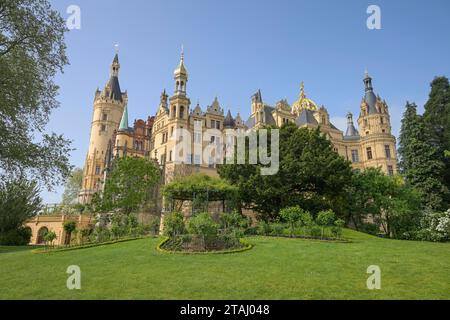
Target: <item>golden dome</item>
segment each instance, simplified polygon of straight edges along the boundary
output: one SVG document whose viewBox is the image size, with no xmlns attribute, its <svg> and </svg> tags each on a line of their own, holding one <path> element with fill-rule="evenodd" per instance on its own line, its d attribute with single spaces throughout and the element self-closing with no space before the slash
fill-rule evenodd
<svg viewBox="0 0 450 320">
<path fill-rule="evenodd" d="M 300 96 L 298 100 L 293 103 L 292 108 L 292 113 L 297 115 L 301 115 L 300 114 L 304 109 L 313 111 L 317 111 L 318 109 L 317 105 L 311 100 L 307 98 L 306 97 L 304 89 L 304 82 L 302 82 L 301 85 Z"/>
</svg>

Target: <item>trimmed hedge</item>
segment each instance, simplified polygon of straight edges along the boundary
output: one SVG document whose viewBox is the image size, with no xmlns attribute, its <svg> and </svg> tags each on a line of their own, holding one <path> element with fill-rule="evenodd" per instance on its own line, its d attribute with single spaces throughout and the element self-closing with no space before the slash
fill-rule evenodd
<svg viewBox="0 0 450 320">
<path fill-rule="evenodd" d="M 170 239 L 169 237 L 165 237 L 158 245 L 156 249 L 161 253 L 178 254 L 190 255 L 190 254 L 194 255 L 203 254 L 227 254 L 238 253 L 242 252 L 247 251 L 253 248 L 253 245 L 247 242 L 242 239 L 239 240 L 243 247 L 229 250 L 213 251 L 196 252 L 182 251 L 177 251 L 167 250 L 163 248 L 164 244 L 166 244 Z"/>
<path fill-rule="evenodd" d="M 124 242 L 154 237 L 152 236 L 142 236 L 140 237 L 135 237 L 118 239 L 110 241 L 98 243 L 91 243 L 82 245 L 66 247 L 43 248 L 40 248 L 32 250 L 32 253 L 38 254 L 45 253 L 60 252 L 76 250 L 90 248 L 99 246 L 108 245 Z"/>
</svg>

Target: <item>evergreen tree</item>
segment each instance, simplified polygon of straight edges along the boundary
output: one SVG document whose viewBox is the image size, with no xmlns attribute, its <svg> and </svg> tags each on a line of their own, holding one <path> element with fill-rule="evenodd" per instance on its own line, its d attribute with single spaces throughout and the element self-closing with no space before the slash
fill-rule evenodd
<svg viewBox="0 0 450 320">
<path fill-rule="evenodd" d="M 417 106 L 408 102 L 403 116 L 399 144 L 400 142 L 399 152 L 401 156 L 400 166 L 401 170 L 408 182 L 418 190 L 422 195 L 424 204 L 428 207 L 437 210 L 445 208 L 445 199 L 448 195 L 448 189 L 444 183 L 442 178 L 444 173 L 445 167 L 439 155 L 440 150 L 436 143 L 430 143 L 432 136 L 430 130 L 426 130 L 424 118 L 417 114 Z"/>
<path fill-rule="evenodd" d="M 444 77 L 436 77 L 431 84 L 431 90 L 428 101 L 425 106 L 424 119 L 426 128 L 429 133 L 429 143 L 434 145 L 438 148 L 437 160 L 444 162 L 445 169 L 443 173 L 443 181 L 447 188 L 450 189 L 450 157 L 448 157 L 446 151 L 450 151 L 450 86 L 448 78 Z M 447 206 L 450 202 L 450 198 L 446 198 Z"/>
</svg>

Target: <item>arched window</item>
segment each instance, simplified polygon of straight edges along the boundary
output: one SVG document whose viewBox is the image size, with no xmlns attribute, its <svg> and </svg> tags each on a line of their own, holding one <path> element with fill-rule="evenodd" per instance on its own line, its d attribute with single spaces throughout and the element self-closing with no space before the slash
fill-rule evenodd
<svg viewBox="0 0 450 320">
<path fill-rule="evenodd" d="M 41 227 L 38 232 L 37 236 L 37 240 L 36 243 L 39 244 L 43 244 L 45 243 L 44 238 L 45 236 L 48 232 L 49 231 L 47 227 Z"/>
<path fill-rule="evenodd" d="M 179 115 L 179 116 L 182 120 L 184 116 L 184 106 L 180 106 Z"/>
</svg>

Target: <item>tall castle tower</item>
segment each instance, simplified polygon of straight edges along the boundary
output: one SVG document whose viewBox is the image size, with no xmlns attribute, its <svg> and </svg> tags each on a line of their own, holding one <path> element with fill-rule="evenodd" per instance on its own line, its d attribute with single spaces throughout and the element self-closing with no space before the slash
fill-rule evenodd
<svg viewBox="0 0 450 320">
<path fill-rule="evenodd" d="M 365 95 L 362 100 L 360 108 L 360 114 L 358 122 L 361 140 L 362 159 L 366 167 L 381 167 L 384 172 L 391 175 L 397 172 L 396 140 L 391 131 L 390 117 L 387 103 L 374 93 L 372 83 L 372 79 L 366 70 L 364 81 L 365 87 Z"/>
<path fill-rule="evenodd" d="M 102 91 L 97 89 L 94 99 L 89 148 L 88 153 L 86 157 L 83 176 L 82 189 L 79 194 L 79 202 L 83 204 L 89 203 L 96 192 L 101 190 L 105 167 L 111 147 L 114 143 L 113 139 L 114 133 L 118 128 L 123 114 L 128 101 L 127 93 L 121 91 L 118 78 L 119 76 L 120 65 L 117 52 L 110 67 L 110 76 L 109 80 Z"/>
<path fill-rule="evenodd" d="M 166 181 L 170 180 L 174 174 L 177 165 L 176 160 L 185 162 L 187 157 L 191 154 L 191 150 L 179 150 L 175 148 L 176 144 L 182 139 L 181 135 L 181 129 L 189 129 L 190 101 L 187 95 L 186 89 L 188 80 L 188 72 L 184 64 L 184 51 L 182 50 L 179 64 L 174 71 L 174 75 L 175 89 L 173 94 L 169 99 L 169 115 L 167 123 L 168 131 L 168 136 L 165 161 L 166 173 Z M 165 93 L 161 98 L 161 104 L 163 105 L 167 103 Z M 175 154 L 176 151 L 180 154 Z"/>
</svg>

